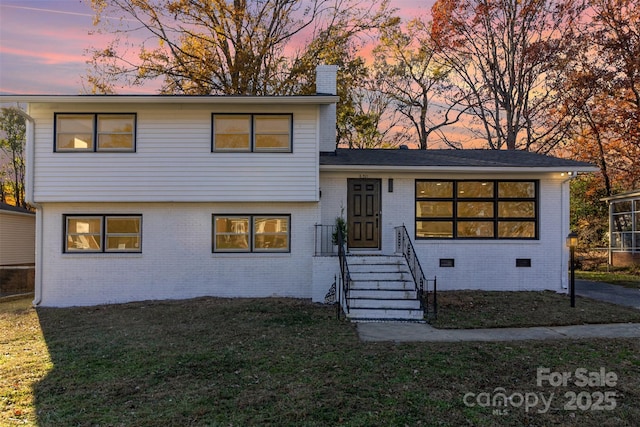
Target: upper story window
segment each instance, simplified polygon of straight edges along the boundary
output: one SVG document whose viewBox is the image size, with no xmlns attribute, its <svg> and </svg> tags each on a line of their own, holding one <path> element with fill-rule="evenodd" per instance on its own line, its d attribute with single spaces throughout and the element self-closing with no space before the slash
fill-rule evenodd
<svg viewBox="0 0 640 427">
<path fill-rule="evenodd" d="M 102 114 L 84 113 L 57 113 L 55 117 L 55 144 L 54 148 L 56 152 L 87 152 L 102 151 L 131 152 L 135 151 L 135 140 L 136 118 L 135 114 L 106 113 Z"/>
<path fill-rule="evenodd" d="M 538 235 L 538 196 L 537 181 L 491 181 L 416 180 L 416 239 L 436 238 L 457 239 L 471 238 L 480 239 L 536 239 Z"/>
<path fill-rule="evenodd" d="M 247 152 L 292 152 L 292 114 L 212 114 L 213 137 L 212 146 L 212 151 Z"/>
</svg>

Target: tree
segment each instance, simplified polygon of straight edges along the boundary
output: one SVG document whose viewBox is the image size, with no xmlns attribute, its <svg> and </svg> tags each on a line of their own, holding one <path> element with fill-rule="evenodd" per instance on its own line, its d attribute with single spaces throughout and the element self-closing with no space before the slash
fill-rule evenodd
<svg viewBox="0 0 640 427">
<path fill-rule="evenodd" d="M 428 28 L 420 19 L 413 19 L 406 24 L 406 31 L 402 29 L 400 21 L 383 29 L 378 46 L 374 49 L 376 70 L 379 90 L 392 100 L 397 111 L 405 118 L 404 135 L 416 137 L 420 149 L 427 149 L 430 135 L 443 127 L 458 122 L 465 109 L 457 98 L 460 94 L 447 80 L 451 68 L 437 60 Z"/>
<path fill-rule="evenodd" d="M 9 177 L 8 182 L 3 182 L 3 187 L 9 186 L 15 205 L 26 207 L 24 188 L 25 172 L 24 149 L 25 145 L 26 125 L 24 117 L 17 108 L 10 107 L 0 109 L 0 130 L 4 132 L 5 137 L 0 140 L 0 149 L 9 157 Z M 5 199 L 5 189 L 2 189 L 3 199 Z"/>
<path fill-rule="evenodd" d="M 582 8 L 577 0 L 437 0 L 432 9 L 433 23 L 431 32 L 437 51 L 453 69 L 459 88 L 468 94 L 470 101 L 468 111 L 473 119 L 469 128 L 479 138 L 484 139 L 490 149 L 522 149 L 546 152 L 565 136 L 567 119 L 550 120 L 550 113 L 557 101 L 555 78 L 567 69 L 568 60 L 572 55 L 574 27 L 579 20 Z"/>
<path fill-rule="evenodd" d="M 581 47 L 571 61 L 572 71 L 564 76 L 564 97 L 562 108 L 576 111 L 576 118 L 572 127 L 572 140 L 567 147 L 574 158 L 595 163 L 600 167 L 600 179 L 590 183 L 603 188 L 607 196 L 625 189 L 633 189 L 640 185 L 640 96 L 640 4 L 630 0 L 592 0 L 590 4 L 591 21 L 581 29 Z"/>
<path fill-rule="evenodd" d="M 290 45 L 303 39 L 305 32 L 312 37 L 328 34 L 331 27 L 341 28 L 339 33 L 351 37 L 362 29 L 376 28 L 388 13 L 388 2 L 383 2 L 378 10 L 354 0 L 174 0 L 159 2 L 151 0 L 91 0 L 96 14 L 95 23 L 116 37 L 106 48 L 93 50 L 89 64 L 92 70 L 87 77 L 92 92 L 115 93 L 118 84 L 138 85 L 157 78 L 163 78 L 161 92 L 175 94 L 264 95 L 280 95 L 290 93 L 291 89 L 300 85 L 300 78 L 307 75 L 307 70 L 299 68 L 305 62 L 295 59 L 302 54 Z M 148 36 L 136 53 L 127 36 L 134 32 Z M 113 26 L 113 20 L 103 18 L 121 16 L 120 27 Z"/>
</svg>

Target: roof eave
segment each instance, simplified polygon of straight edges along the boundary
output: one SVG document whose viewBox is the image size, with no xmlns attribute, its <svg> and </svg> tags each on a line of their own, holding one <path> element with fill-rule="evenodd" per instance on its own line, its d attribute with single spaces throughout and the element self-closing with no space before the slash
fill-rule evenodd
<svg viewBox="0 0 640 427">
<path fill-rule="evenodd" d="M 357 171 L 380 172 L 443 172 L 468 173 L 485 173 L 489 172 L 494 173 L 569 173 L 573 174 L 595 172 L 599 170 L 597 167 L 579 166 L 581 167 L 527 167 L 505 166 L 425 166 L 411 165 L 407 166 L 391 165 L 320 165 L 320 171 Z"/>
<path fill-rule="evenodd" d="M 223 96 L 153 95 L 0 95 L 0 102 L 5 103 L 17 102 L 22 103 L 92 104 L 114 104 L 125 103 L 164 104 L 282 104 L 306 104 L 313 105 L 338 103 L 339 96 L 327 95 L 293 96 Z"/>
</svg>

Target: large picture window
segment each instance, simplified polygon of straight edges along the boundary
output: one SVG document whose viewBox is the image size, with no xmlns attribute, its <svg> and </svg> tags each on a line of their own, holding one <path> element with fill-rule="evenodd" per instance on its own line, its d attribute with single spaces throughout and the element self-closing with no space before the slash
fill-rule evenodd
<svg viewBox="0 0 640 427">
<path fill-rule="evenodd" d="M 77 114 L 57 113 L 55 117 L 55 152 L 62 152 L 122 151 L 127 152 L 135 151 L 136 114 L 97 114 L 81 113 Z"/>
<path fill-rule="evenodd" d="M 213 114 L 212 119 L 213 136 L 212 151 L 246 152 L 292 152 L 292 114 Z"/>
<path fill-rule="evenodd" d="M 415 180 L 416 215 L 416 239 L 538 239 L 538 181 L 462 180 Z"/>
<path fill-rule="evenodd" d="M 213 215 L 213 252 L 290 252 L 290 215 Z"/>
<path fill-rule="evenodd" d="M 64 215 L 64 222 L 65 234 L 64 253 L 109 252 L 141 252 L 141 215 Z"/>
</svg>

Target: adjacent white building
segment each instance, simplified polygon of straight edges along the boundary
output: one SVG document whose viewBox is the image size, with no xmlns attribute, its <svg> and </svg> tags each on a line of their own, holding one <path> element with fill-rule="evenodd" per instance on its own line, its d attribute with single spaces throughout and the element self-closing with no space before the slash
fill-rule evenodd
<svg viewBox="0 0 640 427">
<path fill-rule="evenodd" d="M 237 297 L 296 297 L 322 301 L 341 270 L 330 239 L 337 216 L 347 221 L 349 255 L 392 255 L 397 251 L 396 228 L 404 224 L 426 276 L 437 276 L 439 289 L 480 289 L 503 290 L 541 289 L 566 290 L 569 180 L 578 173 L 596 170 L 591 165 L 532 153 L 482 150 L 335 150 L 335 86 L 336 66 L 323 66 L 318 68 L 317 95 L 270 97 L 232 96 L 1 96 L 2 100 L 28 104 L 27 196 L 36 209 L 36 305 L 65 306 L 204 296 Z"/>
</svg>

